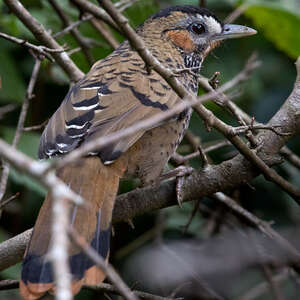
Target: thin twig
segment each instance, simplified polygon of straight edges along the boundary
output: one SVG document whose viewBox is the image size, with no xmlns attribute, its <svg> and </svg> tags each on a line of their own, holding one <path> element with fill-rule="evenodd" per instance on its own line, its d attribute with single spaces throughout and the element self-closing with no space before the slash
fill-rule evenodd
<svg viewBox="0 0 300 300">
<path fill-rule="evenodd" d="M 111 18 L 104 10 L 93 3 L 88 1 L 82 0 L 71 0 L 71 3 L 78 7 L 83 11 L 87 12 L 91 14 L 95 17 L 103 21 L 107 24 L 111 26 L 113 28 L 118 32 L 120 32 L 120 30 L 119 28 Z"/>
<path fill-rule="evenodd" d="M 210 146 L 207 146 L 203 148 L 204 153 L 208 153 L 212 151 L 216 150 L 225 146 L 231 145 L 231 143 L 229 141 L 225 140 L 223 141 L 221 141 Z M 200 156 L 199 150 L 194 152 L 176 159 L 176 161 L 180 164 L 181 164 L 189 160 Z"/>
<path fill-rule="evenodd" d="M 191 223 L 199 209 L 201 203 L 201 199 L 198 199 L 194 205 L 192 212 L 190 215 L 190 216 L 187 222 L 183 227 L 183 231 L 182 229 L 183 234 L 186 234 Z"/>
<path fill-rule="evenodd" d="M 191 130 L 187 130 L 186 135 L 185 133 L 185 138 L 192 147 L 195 152 L 197 150 L 201 140 L 199 136 L 195 135 Z"/>
<path fill-rule="evenodd" d="M 15 135 L 12 144 L 12 148 L 16 148 L 18 144 L 22 134 L 25 121 L 29 106 L 30 100 L 34 97 L 33 92 L 37 79 L 41 64 L 41 61 L 38 59 L 36 59 L 35 62 L 30 80 L 27 88 L 26 95 L 21 110 L 17 126 Z M 0 204 L 2 200 L 6 191 L 6 189 L 10 168 L 9 163 L 5 162 L 4 161 L 3 168 L 0 183 Z"/>
<path fill-rule="evenodd" d="M 25 132 L 27 132 L 37 130 L 43 129 L 47 124 L 49 120 L 48 118 L 47 120 L 46 120 L 43 122 L 41 124 L 28 127 L 24 127 L 23 130 Z"/>
<path fill-rule="evenodd" d="M 248 290 L 246 294 L 237 298 L 237 300 L 254 300 L 258 298 L 267 292 L 269 288 L 269 284 L 266 282 L 262 282 L 260 283 L 254 287 Z M 280 273 L 280 274 L 274 276 L 273 280 L 278 284 L 287 279 L 289 275 L 288 272 L 287 268 L 285 268 L 285 271 Z"/>
<path fill-rule="evenodd" d="M 54 62 L 54 60 L 51 55 L 48 54 L 50 53 L 56 53 L 63 52 L 66 50 L 62 48 L 58 49 L 54 49 L 43 46 L 42 45 L 38 46 L 28 42 L 28 41 L 14 37 L 4 33 L 0 32 L 0 37 L 15 43 L 22 46 L 26 47 L 26 48 L 34 50 L 39 55 L 47 57 L 50 61 Z"/>
<path fill-rule="evenodd" d="M 81 48 L 90 66 L 94 63 L 94 59 L 90 51 L 91 46 L 87 39 L 81 35 L 81 34 L 77 28 L 72 28 L 70 31 L 74 38 L 77 42 Z M 73 23 L 57 2 L 56 0 L 49 0 L 50 3 L 62 22 L 64 27 L 69 26 Z"/>
<path fill-rule="evenodd" d="M 274 280 L 274 278 L 272 272 L 272 271 L 269 266 L 264 264 L 262 267 L 263 269 L 263 271 L 268 282 L 272 293 L 274 298 L 274 300 L 284 300 L 282 294 L 278 285 L 278 281 Z"/>
<path fill-rule="evenodd" d="M 86 285 L 83 286 L 84 289 L 112 293 L 118 295 L 122 295 L 113 285 L 106 283 L 102 283 L 94 286 Z M 163 297 L 148 293 L 136 290 L 132 290 L 132 294 L 133 293 L 138 297 L 142 299 L 149 300 L 175 300 L 180 298 L 168 297 Z M 1 280 L 0 283 L 0 290 L 4 290 L 17 289 L 19 288 L 19 281 L 17 280 Z"/>
<path fill-rule="evenodd" d="M 130 291 L 137 297 L 142 299 L 151 300 L 172 300 L 177 299 L 179 298 L 163 297 L 152 294 L 140 291 L 134 290 Z M 96 286 L 86 286 L 83 288 L 99 291 L 104 291 L 114 293 L 112 294 L 122 295 L 117 288 L 116 288 L 112 285 L 106 283 L 102 283 Z"/>
<path fill-rule="evenodd" d="M 64 50 L 55 40 L 51 35 L 44 27 L 44 26 L 37 21 L 22 4 L 20 1 L 16 0 L 3 0 L 9 8 L 19 19 L 33 34 L 36 38 L 38 40 L 44 44 L 47 47 L 51 49 Z M 71 59 L 69 57 L 65 51 L 61 52 L 52 52 L 52 56 L 53 56 L 60 67 L 66 72 L 69 77 L 71 81 L 77 81 L 81 79 L 84 75 Z"/>
<path fill-rule="evenodd" d="M 219 192 L 214 194 L 214 198 L 224 204 L 239 215 L 239 216 L 243 216 L 246 220 L 256 227 L 262 232 L 277 242 L 281 246 L 285 249 L 288 250 L 291 256 L 291 259 L 297 262 L 296 264 L 299 265 L 300 263 L 300 254 L 298 250 L 288 241 L 275 231 L 268 222 L 263 221 L 254 215 L 250 212 L 239 205 L 232 199 L 223 193 Z"/>
<path fill-rule="evenodd" d="M 62 30 L 52 35 L 54 38 L 58 38 L 63 36 L 63 35 L 67 34 L 74 29 L 81 25 L 81 24 L 94 18 L 94 16 L 89 14 L 84 14 L 81 19 L 77 21 L 70 24 Z"/>
<path fill-rule="evenodd" d="M 4 115 L 16 109 L 16 105 L 12 104 L 7 104 L 7 105 L 0 107 L 0 121 L 4 116 Z M 0 87 L 1 89 L 1 85 Z"/>
<path fill-rule="evenodd" d="M 288 161 L 293 165 L 299 169 L 300 169 L 300 158 L 287 147 L 283 147 L 280 152 L 281 155 Z"/>
<path fill-rule="evenodd" d="M 224 23 L 230 23 L 237 19 L 239 16 L 243 14 L 246 9 L 247 9 L 249 5 L 246 3 L 243 4 L 239 6 L 229 15 L 225 18 Z"/>
<path fill-rule="evenodd" d="M 21 192 L 17 192 L 17 193 L 7 199 L 3 200 L 0 205 L 0 213 L 2 209 L 9 203 L 19 197 L 20 193 Z"/>
<path fill-rule="evenodd" d="M 264 175 L 266 179 L 271 181 L 280 186 L 284 190 L 300 205 L 300 189 L 294 186 L 289 182 L 282 177 L 274 170 L 267 166 L 263 161 L 236 136 L 230 138 L 230 131 L 236 129 L 230 128 L 222 122 L 215 118 L 210 112 L 211 120 L 209 117 L 207 120 L 210 126 L 212 126 L 221 132 L 242 154 L 259 168 Z M 246 80 L 252 71 L 259 66 L 259 62 L 255 62 L 255 57 L 251 56 L 244 69 L 245 72 L 240 73 L 241 76 L 235 78 L 240 82 Z M 219 94 L 215 97 L 224 103 L 239 120 L 243 124 L 245 124 L 243 117 L 236 108 L 236 106 L 225 96 L 227 95 Z M 208 83 L 209 80 L 202 77 L 199 81 L 202 87 L 208 91 L 212 92 L 213 88 Z M 201 116 L 205 117 L 206 113 L 205 108 L 199 105 L 194 108 Z M 253 144 L 258 144 L 251 135 L 248 135 Z M 284 133 L 285 136 L 289 133 Z M 222 86 L 227 85 L 229 84 L 227 83 Z M 277 130 L 275 134 L 278 134 Z M 271 128 L 273 126 L 268 126 Z"/>
<path fill-rule="evenodd" d="M 118 48 L 119 47 L 119 43 L 114 37 L 112 33 L 113 32 L 110 32 L 108 27 L 107 26 L 103 21 L 95 19 L 91 19 L 91 23 L 93 26 L 114 49 Z"/>
<path fill-rule="evenodd" d="M 112 282 L 124 298 L 128 300 L 138 300 L 137 296 L 133 293 L 110 264 L 105 262 L 105 260 L 100 256 L 98 254 L 94 249 L 89 246 L 82 236 L 79 236 L 74 230 L 70 230 L 70 236 L 71 238 L 78 247 L 97 265 L 107 276 Z"/>
</svg>

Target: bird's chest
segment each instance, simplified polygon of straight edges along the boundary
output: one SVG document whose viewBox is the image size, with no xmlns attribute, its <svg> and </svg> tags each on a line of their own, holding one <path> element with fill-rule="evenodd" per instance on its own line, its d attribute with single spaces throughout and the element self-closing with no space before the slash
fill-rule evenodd
<svg viewBox="0 0 300 300">
<path fill-rule="evenodd" d="M 181 113 L 177 118 L 161 126 L 152 129 L 148 131 L 133 145 L 129 151 L 128 175 L 139 177 L 144 185 L 152 183 L 157 180 L 164 168 L 170 158 L 176 150 L 182 139 L 189 124 L 192 109 L 188 109 Z"/>
</svg>

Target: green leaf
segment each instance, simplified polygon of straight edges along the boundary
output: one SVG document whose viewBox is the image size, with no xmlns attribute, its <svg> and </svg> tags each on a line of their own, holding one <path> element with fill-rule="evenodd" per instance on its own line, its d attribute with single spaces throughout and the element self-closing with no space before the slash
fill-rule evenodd
<svg viewBox="0 0 300 300">
<path fill-rule="evenodd" d="M 292 58 L 297 58 L 300 54 L 300 37 L 299 33 L 300 23 L 300 7 L 296 8 L 296 2 L 292 1 L 287 4 L 281 1 L 274 3 L 263 1 L 249 1 L 250 5 L 245 14 L 253 20 L 256 29 L 264 34 L 269 40 L 275 44 L 277 48 L 283 51 Z"/>
</svg>

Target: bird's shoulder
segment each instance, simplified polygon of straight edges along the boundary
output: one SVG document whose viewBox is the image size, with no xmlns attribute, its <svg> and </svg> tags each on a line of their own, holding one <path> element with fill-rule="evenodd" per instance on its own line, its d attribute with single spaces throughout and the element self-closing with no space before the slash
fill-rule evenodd
<svg viewBox="0 0 300 300">
<path fill-rule="evenodd" d="M 83 143 L 95 138 L 109 134 L 130 126 L 135 122 L 151 116 L 156 112 L 167 110 L 177 99 L 173 91 L 157 72 L 148 72 L 143 61 L 137 53 L 131 49 L 128 43 L 124 43 L 116 50 L 106 58 L 95 63 L 89 72 L 67 94 L 62 104 L 50 120 L 41 138 L 39 150 L 39 157 L 44 158 L 67 153 Z M 133 144 L 144 132 L 139 132 L 121 143 L 116 143 L 110 147 L 109 151 L 121 153 Z M 112 155 L 108 155 L 107 160 L 112 160 Z"/>
</svg>

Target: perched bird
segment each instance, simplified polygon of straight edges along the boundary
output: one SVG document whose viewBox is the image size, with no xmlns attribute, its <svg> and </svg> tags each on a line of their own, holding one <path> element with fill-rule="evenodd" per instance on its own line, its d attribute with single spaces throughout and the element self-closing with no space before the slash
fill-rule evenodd
<svg viewBox="0 0 300 300">
<path fill-rule="evenodd" d="M 88 74 L 69 91 L 61 105 L 50 120 L 42 135 L 38 152 L 39 158 L 44 159 L 56 156 L 61 156 L 90 141 L 128 127 L 139 121 L 150 117 L 173 106 L 181 100 L 167 83 L 154 71 L 148 72 L 143 61 L 135 50 L 126 41 L 108 57 L 95 63 Z M 79 206 L 69 203 L 71 212 L 70 224 L 104 259 L 108 260 L 112 212 L 120 178 L 128 175 L 140 178 L 143 184 L 149 184 L 159 177 L 163 169 L 181 141 L 190 121 L 191 109 L 187 109 L 168 121 L 148 130 L 141 130 L 95 151 L 77 162 L 58 170 L 57 175 L 85 200 L 85 205 Z M 198 93 L 197 77 L 204 59 L 222 40 L 256 34 L 255 30 L 244 26 L 224 24 L 208 10 L 190 6 L 175 6 L 160 11 L 148 19 L 136 30 L 147 47 L 160 63 L 173 71 L 190 68 L 192 72 L 183 72 L 177 77 L 189 92 Z M 55 292 L 54 280 L 50 262 L 45 259 L 51 240 L 50 232 L 52 196 L 48 194 L 41 209 L 24 259 L 20 287 L 21 295 L 26 299 L 37 299 L 47 291 Z M 104 280 L 104 275 L 86 255 L 72 243 L 69 250 L 69 263 L 72 276 L 72 293 L 77 294 L 83 284 L 97 284 Z"/>
</svg>

